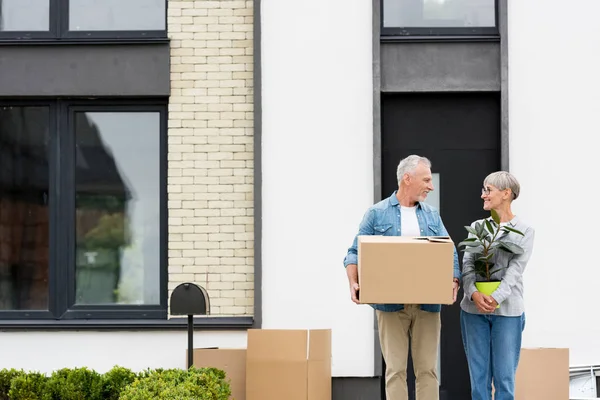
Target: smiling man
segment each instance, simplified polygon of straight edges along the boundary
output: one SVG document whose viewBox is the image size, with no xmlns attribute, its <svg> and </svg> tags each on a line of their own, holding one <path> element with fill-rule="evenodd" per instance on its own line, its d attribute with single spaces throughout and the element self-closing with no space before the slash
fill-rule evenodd
<svg viewBox="0 0 600 400">
<path fill-rule="evenodd" d="M 386 365 L 386 396 L 388 400 L 408 400 L 407 377 L 407 366 L 409 339 L 412 339 L 412 355 L 416 381 L 416 400 L 439 400 L 439 383 L 437 373 L 438 347 L 441 325 L 440 315 L 441 305 L 395 304 L 371 305 L 376 311 L 381 348 Z M 389 197 L 370 207 L 365 214 L 353 242 L 344 260 L 350 287 L 351 300 L 359 304 L 357 296 L 359 289 L 357 263 L 357 236 L 363 235 L 406 236 L 447 236 L 448 234 L 437 210 L 424 202 L 429 192 L 434 190 L 431 171 L 431 163 L 427 158 L 416 155 L 411 155 L 400 161 L 397 170 L 398 189 Z M 454 302 L 456 300 L 460 279 L 460 271 L 458 263 L 458 253 L 454 249 Z"/>
</svg>

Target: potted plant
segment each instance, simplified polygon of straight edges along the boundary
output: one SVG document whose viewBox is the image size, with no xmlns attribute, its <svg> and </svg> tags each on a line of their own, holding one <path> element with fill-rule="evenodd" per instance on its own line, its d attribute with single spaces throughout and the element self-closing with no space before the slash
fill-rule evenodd
<svg viewBox="0 0 600 400">
<path fill-rule="evenodd" d="M 516 255 L 523 254 L 524 250 L 519 246 L 506 240 L 505 236 L 499 234 L 512 232 L 519 235 L 524 236 L 522 232 L 505 225 L 500 225 L 500 220 L 499 216 L 495 210 L 491 210 L 491 218 L 487 218 L 482 222 L 477 222 L 472 226 L 464 226 L 470 235 L 468 238 L 458 244 L 459 248 L 464 248 L 464 252 L 473 253 L 474 259 L 474 269 L 466 273 L 464 277 L 474 273 L 480 279 L 475 282 L 476 289 L 485 295 L 491 295 L 499 286 L 501 281 L 492 279 L 493 274 L 508 267 L 495 267 L 494 260 L 494 256 L 497 251 L 504 251 Z"/>
</svg>

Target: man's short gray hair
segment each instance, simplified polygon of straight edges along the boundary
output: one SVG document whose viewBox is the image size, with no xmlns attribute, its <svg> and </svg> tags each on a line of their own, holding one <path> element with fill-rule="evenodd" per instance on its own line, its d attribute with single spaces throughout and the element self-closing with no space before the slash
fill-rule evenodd
<svg viewBox="0 0 600 400">
<path fill-rule="evenodd" d="M 498 171 L 488 175 L 484 181 L 484 186 L 488 185 L 492 185 L 500 190 L 510 189 L 512 191 L 513 199 L 514 200 L 518 198 L 520 191 L 520 185 L 517 179 L 513 175 L 508 172 L 504 171 Z"/>
<path fill-rule="evenodd" d="M 412 174 L 420 163 L 422 163 L 429 168 L 431 168 L 431 164 L 430 160 L 425 157 L 420 156 L 416 155 L 410 155 L 400 161 L 397 168 L 397 180 L 399 184 L 402 180 L 405 173 Z"/>
</svg>

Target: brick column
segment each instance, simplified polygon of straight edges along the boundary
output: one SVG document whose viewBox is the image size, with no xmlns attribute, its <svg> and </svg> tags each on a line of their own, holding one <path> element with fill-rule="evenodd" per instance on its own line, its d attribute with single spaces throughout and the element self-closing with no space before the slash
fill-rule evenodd
<svg viewBox="0 0 600 400">
<path fill-rule="evenodd" d="M 184 281 L 195 282 L 207 288 L 211 299 L 211 315 L 253 315 L 253 309 L 253 80 L 253 1 L 178 1 L 168 0 L 168 30 L 171 41 L 171 94 L 169 108 L 168 200 L 169 216 L 169 296 L 174 287 Z"/>
</svg>

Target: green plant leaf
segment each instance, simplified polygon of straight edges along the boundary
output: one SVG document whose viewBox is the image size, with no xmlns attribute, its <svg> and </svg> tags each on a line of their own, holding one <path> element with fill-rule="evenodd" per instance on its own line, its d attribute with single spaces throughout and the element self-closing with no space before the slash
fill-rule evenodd
<svg viewBox="0 0 600 400">
<path fill-rule="evenodd" d="M 473 242 L 478 240 L 478 239 L 474 237 L 470 237 L 465 239 L 464 238 L 463 242 Z"/>
<path fill-rule="evenodd" d="M 490 233 L 494 233 L 495 231 L 495 230 L 492 225 L 490 221 L 491 220 L 486 219 L 485 222 L 487 229 Z"/>
<path fill-rule="evenodd" d="M 473 227 L 469 226 L 465 226 L 465 229 L 470 233 L 476 236 L 478 236 L 477 232 Z"/>
<path fill-rule="evenodd" d="M 502 268 L 498 268 L 494 270 L 491 270 L 490 268 L 490 275 L 495 274 L 495 273 L 504 269 L 506 269 L 509 267 L 500 267 Z"/>
<path fill-rule="evenodd" d="M 498 214 L 495 210 L 492 209 L 491 211 L 491 215 L 492 219 L 497 223 L 495 224 L 500 224 L 500 218 Z"/>
<path fill-rule="evenodd" d="M 476 239 L 475 239 L 471 241 L 466 240 L 458 244 L 458 247 L 465 247 L 482 246 L 482 243 L 480 242 Z"/>
<path fill-rule="evenodd" d="M 485 229 L 483 224 L 479 222 L 477 222 L 476 225 L 477 236 L 480 237 L 484 237 L 484 229 Z"/>
<path fill-rule="evenodd" d="M 493 257 L 493 254 L 488 254 L 487 256 L 483 256 L 478 258 L 477 261 L 479 261 L 490 264 L 489 260 Z"/>
<path fill-rule="evenodd" d="M 517 245 L 509 242 L 505 242 L 499 241 L 498 244 L 499 247 L 508 252 L 514 254 L 519 255 L 524 253 L 524 249 Z"/>
<path fill-rule="evenodd" d="M 511 232 L 518 234 L 522 236 L 524 236 L 524 234 L 518 230 L 517 230 L 513 228 L 507 227 L 509 226 L 505 226 L 502 228 L 506 231 Z"/>
</svg>

